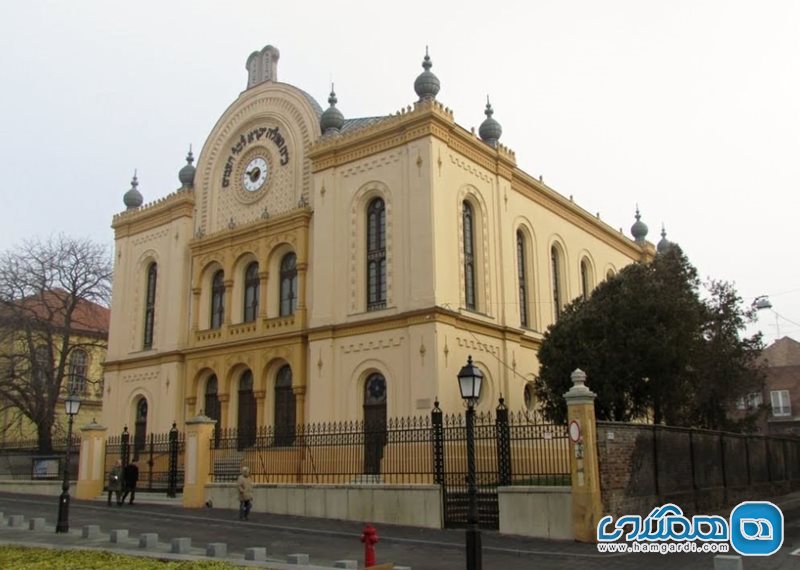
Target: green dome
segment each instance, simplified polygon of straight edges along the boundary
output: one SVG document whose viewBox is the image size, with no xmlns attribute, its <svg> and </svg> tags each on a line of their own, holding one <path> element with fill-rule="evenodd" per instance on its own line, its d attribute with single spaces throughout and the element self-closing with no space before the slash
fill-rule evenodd
<svg viewBox="0 0 800 570">
<path fill-rule="evenodd" d="M 487 102 L 485 111 L 486 119 L 481 124 L 479 128 L 479 135 L 482 140 L 491 146 L 496 148 L 498 144 L 499 139 L 502 134 L 502 128 L 499 122 L 495 120 L 492 116 L 494 112 L 487 95 Z"/>
<path fill-rule="evenodd" d="M 432 63 L 426 46 L 426 53 L 422 65 L 424 71 L 416 79 L 414 83 L 414 89 L 418 96 L 420 101 L 427 100 L 434 100 L 440 89 L 440 80 L 430 70 Z"/>
<path fill-rule="evenodd" d="M 344 124 L 345 119 L 342 113 L 335 106 L 338 101 L 332 84 L 332 89 L 328 101 L 330 106 L 322 114 L 320 118 L 320 125 L 323 136 L 339 132 Z"/>
<path fill-rule="evenodd" d="M 181 183 L 183 188 L 192 188 L 193 186 L 194 178 L 196 170 L 192 163 L 194 160 L 190 145 L 190 148 L 186 158 L 187 164 L 179 170 L 179 180 Z"/>
<path fill-rule="evenodd" d="M 644 243 L 648 232 L 648 228 L 646 224 L 640 220 L 641 216 L 637 205 L 637 207 L 635 216 L 636 220 L 631 229 L 631 233 L 637 243 L 642 244 Z"/>
<path fill-rule="evenodd" d="M 143 203 L 143 199 L 142 195 L 138 190 L 138 180 L 135 172 L 131 182 L 131 188 L 124 194 L 123 201 L 128 210 L 139 208 Z"/>
</svg>

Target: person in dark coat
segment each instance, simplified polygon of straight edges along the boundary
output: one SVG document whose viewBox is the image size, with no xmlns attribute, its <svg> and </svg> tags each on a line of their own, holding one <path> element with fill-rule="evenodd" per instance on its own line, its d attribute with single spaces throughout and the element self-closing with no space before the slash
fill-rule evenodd
<svg viewBox="0 0 800 570">
<path fill-rule="evenodd" d="M 114 466 L 109 473 L 108 484 L 108 506 L 112 506 L 112 493 L 116 493 L 117 504 L 121 506 L 121 502 L 120 495 L 122 487 L 122 480 L 123 472 L 121 460 L 117 460 Z"/>
<path fill-rule="evenodd" d="M 122 496 L 121 503 L 124 503 L 129 492 L 130 494 L 130 499 L 129 504 L 133 504 L 135 496 L 136 487 L 138 482 L 139 470 L 136 461 L 134 461 L 125 466 L 123 473 L 124 488 L 124 492 Z"/>
</svg>

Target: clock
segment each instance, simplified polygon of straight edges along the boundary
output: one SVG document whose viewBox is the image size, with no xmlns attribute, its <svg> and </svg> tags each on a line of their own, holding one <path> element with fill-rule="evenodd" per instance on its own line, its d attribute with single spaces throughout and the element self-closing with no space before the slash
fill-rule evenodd
<svg viewBox="0 0 800 570">
<path fill-rule="evenodd" d="M 267 160 L 261 156 L 254 156 L 247 164 L 242 175 L 242 187 L 248 192 L 255 192 L 261 189 L 267 181 L 269 173 L 269 166 Z"/>
</svg>

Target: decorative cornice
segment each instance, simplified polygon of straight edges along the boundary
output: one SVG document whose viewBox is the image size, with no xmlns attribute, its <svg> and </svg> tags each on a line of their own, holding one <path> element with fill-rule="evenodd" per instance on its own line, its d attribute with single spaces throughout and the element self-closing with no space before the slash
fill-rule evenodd
<svg viewBox="0 0 800 570">
<path fill-rule="evenodd" d="M 106 361 L 103 365 L 104 372 L 119 372 L 127 370 L 134 370 L 150 366 L 159 366 L 174 363 L 183 363 L 185 359 L 184 351 L 173 351 L 153 354 L 149 351 L 140 355 L 135 355 L 130 358 Z"/>
<path fill-rule="evenodd" d="M 195 200 L 194 191 L 190 189 L 181 189 L 155 201 L 134 210 L 124 211 L 115 215 L 112 220 L 112 227 L 117 238 L 136 234 L 159 227 L 184 217 L 192 218 Z"/>
<path fill-rule="evenodd" d="M 264 219 L 259 219 L 238 226 L 232 230 L 226 229 L 210 234 L 199 237 L 195 237 L 189 242 L 189 246 L 193 253 L 196 254 L 207 251 L 215 251 L 221 247 L 226 247 L 242 241 L 251 241 L 254 236 L 284 232 L 309 227 L 313 212 L 308 206 L 304 206 L 287 213 Z"/>
</svg>

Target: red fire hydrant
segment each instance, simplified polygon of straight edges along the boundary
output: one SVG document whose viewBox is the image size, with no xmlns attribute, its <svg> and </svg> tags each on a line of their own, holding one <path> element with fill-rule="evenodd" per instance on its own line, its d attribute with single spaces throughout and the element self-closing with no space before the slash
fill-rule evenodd
<svg viewBox="0 0 800 570">
<path fill-rule="evenodd" d="M 376 529 L 370 524 L 366 523 L 363 529 L 361 540 L 365 544 L 364 565 L 367 568 L 376 565 L 375 548 L 374 546 L 379 540 Z"/>
</svg>

